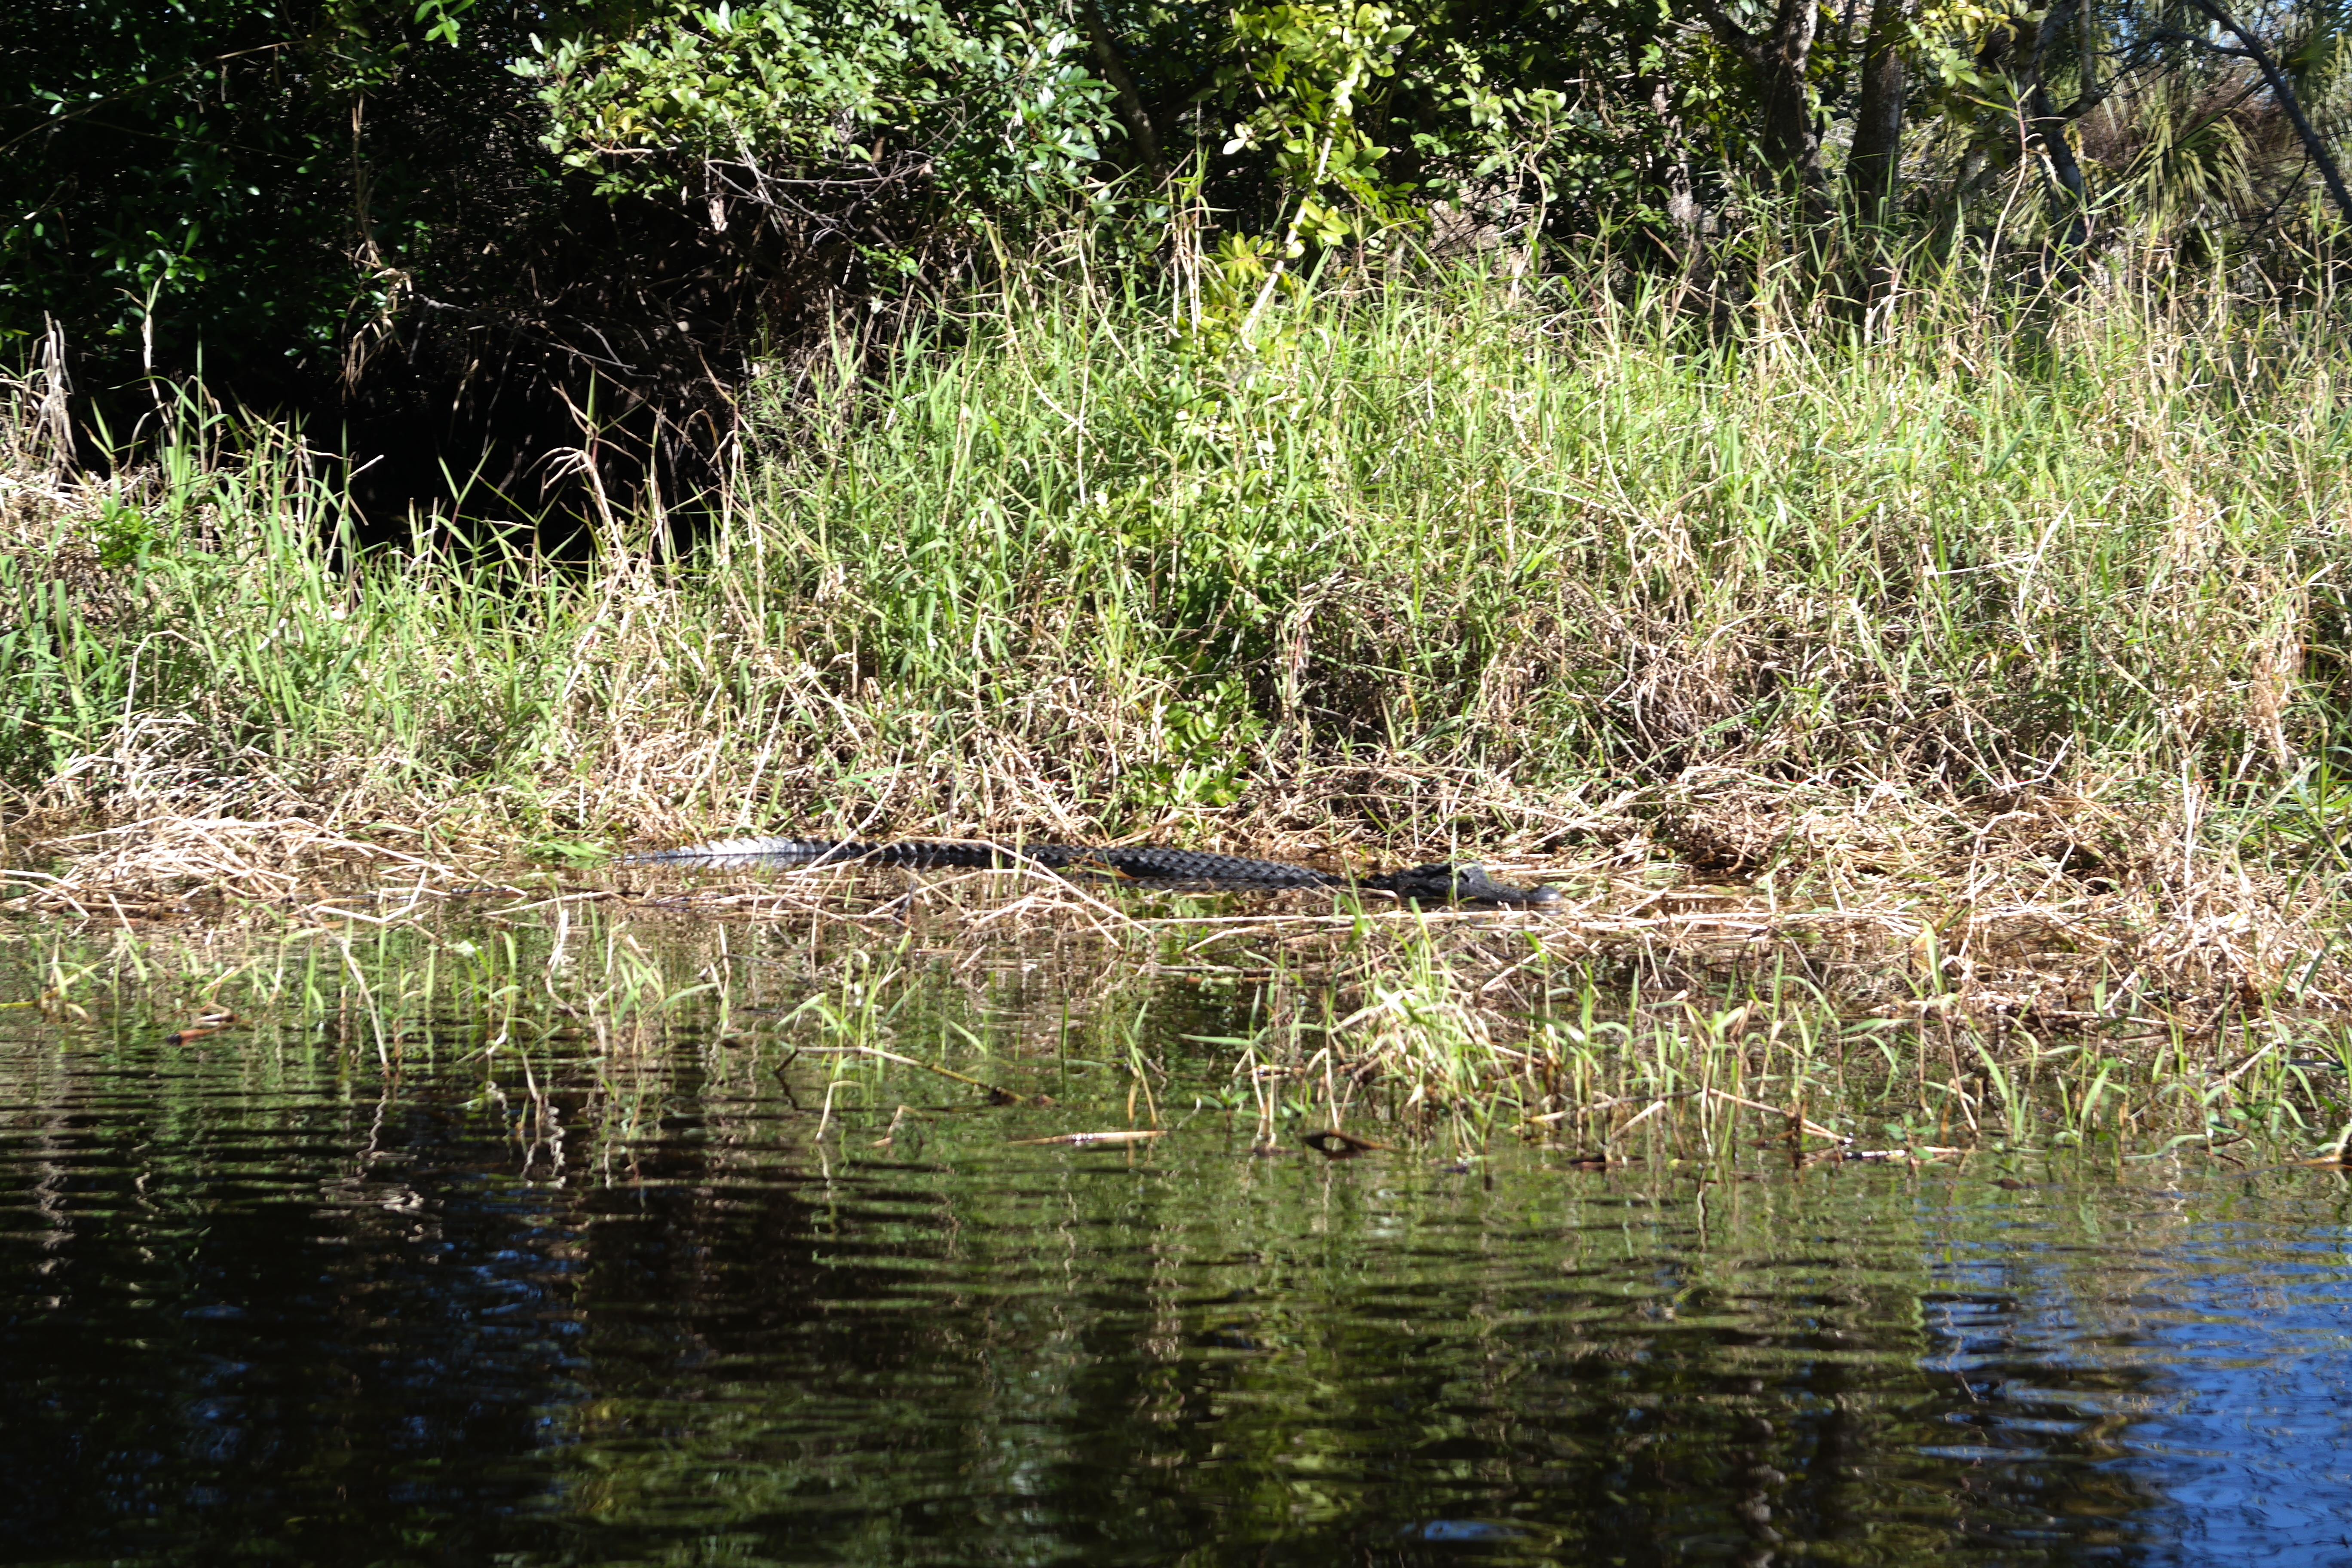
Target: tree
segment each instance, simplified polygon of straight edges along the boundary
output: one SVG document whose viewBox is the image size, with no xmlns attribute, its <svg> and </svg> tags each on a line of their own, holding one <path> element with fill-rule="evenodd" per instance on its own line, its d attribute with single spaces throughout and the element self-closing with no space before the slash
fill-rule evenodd
<svg viewBox="0 0 2352 1568">
<path fill-rule="evenodd" d="M 2326 144 L 2304 110 L 2291 80 L 2256 36 L 2241 25 L 2217 0 L 2189 0 L 2196 9 L 2217 28 L 2237 41 L 2234 48 L 2213 44 L 2204 39 L 2194 40 L 2217 54 L 2252 61 L 2283 112 L 2287 116 L 2313 164 L 2319 170 L 2341 216 L 2352 224 L 2352 195 Z"/>
<path fill-rule="evenodd" d="M 1868 231 L 1884 231 L 1892 216 L 1900 171 L 1901 145 L 1911 78 L 1904 49 L 1907 42 L 1908 20 L 1906 0 L 1874 0 L 1862 60 L 1860 92 L 1846 177 L 1858 222 Z"/>
<path fill-rule="evenodd" d="M 608 196 L 650 195 L 706 204 L 714 230 L 726 232 L 732 209 L 770 224 L 845 235 L 879 257 L 911 258 L 940 228 L 1013 217 L 1024 206 L 1059 207 L 1084 190 L 1114 123 L 1112 91 L 1085 69 L 1075 33 L 1032 25 L 1018 9 L 990 5 L 954 9 L 941 0 L 853 0 L 816 13 L 788 0 L 755 0 L 740 7 L 673 0 L 627 34 L 584 33 L 552 41 L 516 69 L 540 81 L 549 147 Z"/>
<path fill-rule="evenodd" d="M 1809 223 L 1818 224 L 1829 216 L 1822 154 L 1822 119 L 1810 76 L 1820 13 L 1819 0 L 1778 0 L 1767 30 L 1755 32 L 1735 21 L 1717 0 L 1689 0 L 1693 9 L 1717 41 L 1752 73 L 1760 126 L 1759 151 L 1769 174 L 1785 194 L 1795 198 Z"/>
</svg>

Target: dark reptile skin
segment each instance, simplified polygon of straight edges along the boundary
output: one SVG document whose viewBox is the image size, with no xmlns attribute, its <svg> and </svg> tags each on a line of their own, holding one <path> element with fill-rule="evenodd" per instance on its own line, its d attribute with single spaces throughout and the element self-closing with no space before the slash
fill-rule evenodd
<svg viewBox="0 0 2352 1568">
<path fill-rule="evenodd" d="M 1029 844 L 1005 847 L 986 844 L 912 840 L 876 845 L 853 842 L 758 837 L 628 855 L 622 865 L 661 864 L 697 866 L 862 864 L 928 868 L 1009 867 L 1027 863 L 1055 870 L 1091 870 L 1141 879 L 1283 887 L 1363 887 L 1421 901 L 1553 902 L 1559 895 L 1550 888 L 1526 888 L 1496 882 L 1475 865 L 1432 864 L 1356 879 L 1283 862 L 1159 847 L 1097 847 Z"/>
<path fill-rule="evenodd" d="M 1263 859 L 1158 847 L 1087 847 L 1055 845 L 1024 845 L 1019 851 L 1030 860 L 1052 869 L 1098 869 L 1143 879 L 1246 882 L 1259 885 L 1301 887 L 1331 885 L 1340 879 L 1311 868 Z"/>
</svg>

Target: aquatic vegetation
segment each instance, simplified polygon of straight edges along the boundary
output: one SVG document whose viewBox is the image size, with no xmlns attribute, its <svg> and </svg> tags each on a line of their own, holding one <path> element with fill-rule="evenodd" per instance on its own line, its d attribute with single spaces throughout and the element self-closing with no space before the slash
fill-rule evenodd
<svg viewBox="0 0 2352 1568">
<path fill-rule="evenodd" d="M 1526 1142 L 1595 1165 L 1942 1159 L 1991 1152 L 2080 1150 L 2123 1161 L 2189 1147 L 2228 1163 L 2340 1155 L 2352 1112 L 2352 1033 L 2330 1009 L 2184 1013 L 2161 992 L 2088 974 L 2083 1005 L 1971 1012 L 1894 949 L 1827 954 L 1787 940 L 1730 959 L 1637 935 L 1614 946 L 1528 914 L 1221 914 L 1215 900 L 1118 898 L 1040 886 L 1009 923 L 1003 872 L 906 889 L 878 879 L 661 901 L 561 892 L 421 903 L 377 916 L 357 907 L 154 928 L 0 927 L 0 990 L 65 1031 L 130 1027 L 190 1050 L 340 1055 L 358 1073 L 478 1071 L 482 1098 L 526 1147 L 547 1139 L 553 1095 L 575 1159 L 593 1142 L 610 1156 L 655 1121 L 682 1061 L 721 1074 L 786 1072 L 813 1098 L 817 1140 L 900 1137 L 908 1117 L 1006 1112 L 1032 1137 L 1216 1125 L 1248 1146 L 1291 1151 L 1318 1131 L 1466 1155 Z M 1080 1121 L 1040 1125 L 1060 1105 Z"/>
<path fill-rule="evenodd" d="M 2334 1512 L 2270 1500 L 2334 1496 L 2333 1449 L 2279 1433 L 2330 1429 L 2343 1405 L 2343 1169 L 2251 1169 L 2268 1142 L 1979 1145 L 1964 1156 L 1799 1165 L 1775 1117 L 1701 1100 L 1671 1055 L 1625 1067 L 1633 1105 L 1584 1102 L 1549 1136 L 1355 1091 L 1335 1130 L 1316 1029 L 1265 1037 L 1276 1133 L 1262 1152 L 1226 1040 L 1297 1014 L 1339 1024 L 1402 985 L 1474 995 L 1496 973 L 1475 950 L 1414 952 L 1415 928 L 1327 932 L 1370 987 L 1363 1004 L 1304 941 L 1215 953 L 1201 921 L 1156 926 L 1113 952 L 1083 927 L 1041 921 L 1024 942 L 967 948 L 926 927 L 884 942 L 837 922 L 713 921 L 604 903 L 440 916 L 385 931 L 255 921 L 133 932 L 0 921 L 0 1045 L 4 1392 L 20 1440 L 11 1538 L 58 1557 L 136 1556 L 167 1531 L 183 1553 L 332 1559 L 351 1542 L 399 1539 L 411 1553 L 628 1561 L 961 1562 L 1014 1528 L 1029 1555 L 1390 1560 L 1424 1542 L 1532 1563 L 1603 1558 L 1634 1531 L 1650 1559 L 1787 1551 L 1852 1562 L 2010 1563 L 2054 1550 L 2213 1541 L 2217 1517 L 2300 1562 L 2332 1551 Z M 1622 991 L 1559 1002 L 1601 1048 L 1558 1055 L 1597 1091 L 1624 1058 L 1608 1025 L 1665 1035 L 1682 1010 L 1645 978 L 1640 1013 Z M 1817 1068 L 1804 1114 L 1832 1121 L 1870 1095 L 1855 1051 L 1841 1101 L 1829 1059 L 1747 1041 L 1747 1099 L 1780 1103 L 1792 1061 Z M 1742 1030 L 1730 1023 L 1702 1045 L 1724 1087 Z M 1410 1052 L 1411 1008 L 1355 1026 Z"/>
</svg>

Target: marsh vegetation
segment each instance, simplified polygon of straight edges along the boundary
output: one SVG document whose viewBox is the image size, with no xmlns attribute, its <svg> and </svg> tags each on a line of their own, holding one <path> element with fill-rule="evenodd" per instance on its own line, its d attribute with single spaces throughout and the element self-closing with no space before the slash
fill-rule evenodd
<svg viewBox="0 0 2352 1568">
<path fill-rule="evenodd" d="M 356 550 L 333 469 L 295 438 L 186 403 L 157 462 L 108 479 L 76 476 L 20 447 L 0 571 L 10 671 L 0 723 L 18 907 L 105 920 L 259 902 L 326 911 L 353 877 L 434 899 L 639 843 L 751 829 L 1166 842 L 1288 854 L 1334 866 L 1474 857 L 1563 887 L 1565 911 L 1512 930 L 1368 915 L 1411 1005 L 1335 1005 L 1367 1041 L 1423 1032 L 1506 1077 L 1561 979 L 1521 959 L 1673 968 L 1600 986 L 1619 1044 L 1650 1040 L 1667 996 L 1682 1038 L 1864 1043 L 1855 1021 L 1939 1041 L 1934 1079 L 1979 1085 L 1906 1114 L 1980 1130 L 1989 1079 L 2056 1060 L 2104 1097 L 2161 1062 L 2205 1088 L 2295 1079 L 2297 1133 L 2324 1147 L 2342 1120 L 2300 1062 L 2332 1054 L 2342 995 L 2341 500 L 2347 439 L 2330 316 L 2247 310 L 2227 294 L 2113 292 L 2102 310 L 2016 311 L 1951 274 L 1872 336 L 1835 336 L 1796 293 L 1730 337 L 1693 331 L 1669 289 L 1622 297 L 1601 273 L 1514 280 L 1479 268 L 1299 306 L 1257 354 L 1212 353 L 1155 303 L 1024 268 L 937 341 L 913 338 L 878 378 L 819 363 L 754 385 L 763 431 L 706 535 L 665 534 L 659 514 L 611 511 L 590 559 L 565 565 L 499 540 Z M 1639 1095 L 1584 1076 L 1579 1102 Z"/>
<path fill-rule="evenodd" d="M 0 1180 L 10 1537 L 54 1561 L 903 1562 L 1002 1557 L 1875 1563 L 2325 1555 L 2339 1545 L 2343 1187 L 2352 1119 L 2343 191 L 2331 156 L 2352 55 L 2325 8 L 2148 0 L 1809 7 L 977 6 L 223 5 L 91 26 L 87 6 L 0 19 L 0 182 L 22 218 L 0 244 Z M 1305 862 L 1339 885 L 1215 893 L 1029 869 L 663 868 L 619 852 L 747 834 L 1176 846 Z M 1349 877 L 1444 859 L 1558 890 L 1540 907 L 1412 907 Z"/>
</svg>

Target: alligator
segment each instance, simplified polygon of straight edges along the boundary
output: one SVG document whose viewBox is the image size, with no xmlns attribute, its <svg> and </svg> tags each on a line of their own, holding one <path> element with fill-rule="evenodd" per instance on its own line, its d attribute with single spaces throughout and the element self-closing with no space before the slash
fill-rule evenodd
<svg viewBox="0 0 2352 1568">
<path fill-rule="evenodd" d="M 925 868 L 1032 867 L 1150 881 L 1223 884 L 1265 888 L 1354 888 L 1389 893 L 1407 901 L 1544 905 L 1559 900 L 1559 890 L 1544 886 L 1523 887 L 1496 881 L 1478 864 L 1426 864 L 1370 876 L 1353 877 L 1277 861 L 1158 847 L 1101 847 L 1026 844 L 1005 847 L 978 842 L 905 841 L 883 844 L 755 837 L 626 855 L 617 865 L 708 868 L 772 866 L 864 865 Z"/>
</svg>

